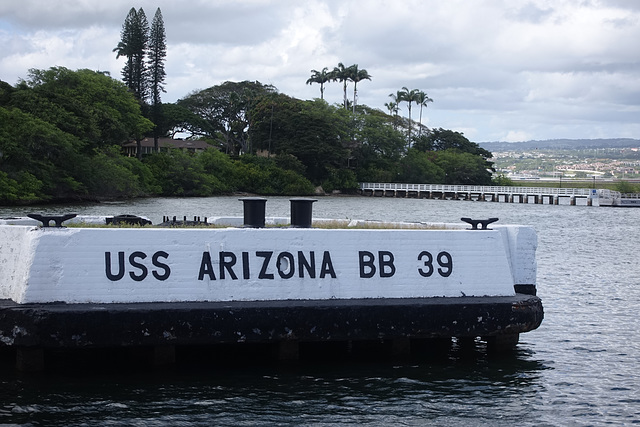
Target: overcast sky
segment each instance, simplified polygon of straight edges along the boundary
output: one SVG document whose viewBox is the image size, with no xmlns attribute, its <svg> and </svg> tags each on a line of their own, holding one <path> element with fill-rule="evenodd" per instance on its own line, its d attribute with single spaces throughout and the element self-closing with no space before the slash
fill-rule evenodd
<svg viewBox="0 0 640 427">
<path fill-rule="evenodd" d="M 0 79 L 14 85 L 33 68 L 43 69 L 56 66 L 107 71 L 120 80 L 124 59 L 117 59 L 112 50 L 119 42 L 122 25 L 130 7 L 143 8 L 150 23 L 157 8 L 161 7 L 167 36 L 166 87 L 163 102 L 174 102 L 192 92 L 228 81 L 256 80 L 273 85 L 282 93 L 302 99 L 320 97 L 319 85 L 305 85 L 312 69 L 332 68 L 340 62 L 366 69 L 373 78 L 358 85 L 359 102 L 386 111 L 384 104 L 402 87 L 424 90 L 434 101 L 423 114 L 423 124 L 462 132 L 474 142 L 570 138 L 640 138 L 640 0 L 231 0 L 157 1 L 92 0 L 0 0 Z M 336 82 L 328 85 L 324 97 L 330 104 L 342 102 L 342 85 Z M 401 114 L 407 115 L 406 104 L 402 105 Z"/>
</svg>

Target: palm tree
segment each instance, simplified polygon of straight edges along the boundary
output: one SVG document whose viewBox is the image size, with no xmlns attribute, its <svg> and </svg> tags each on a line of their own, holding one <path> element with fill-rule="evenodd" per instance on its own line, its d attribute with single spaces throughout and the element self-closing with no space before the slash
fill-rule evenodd
<svg viewBox="0 0 640 427">
<path fill-rule="evenodd" d="M 433 99 L 429 98 L 426 93 L 422 91 L 419 91 L 416 98 L 416 103 L 420 106 L 420 110 L 419 123 L 420 124 L 419 131 L 419 138 L 421 135 L 422 128 L 421 123 L 423 105 L 426 108 L 429 102 L 433 102 Z"/>
<path fill-rule="evenodd" d="M 357 83 L 363 80 L 371 80 L 372 76 L 368 73 L 366 69 L 358 70 L 358 64 L 354 64 L 347 69 L 350 70 L 350 75 L 349 79 L 354 82 L 353 112 L 355 113 L 355 108 L 357 101 Z"/>
<path fill-rule="evenodd" d="M 395 115 L 394 126 L 394 130 L 397 129 L 399 109 L 399 103 L 402 102 L 402 92 L 397 90 L 396 94 L 389 94 L 389 98 L 390 96 L 392 98 L 392 102 L 389 104 L 394 104 L 395 108 L 394 111 Z"/>
<path fill-rule="evenodd" d="M 335 81 L 343 82 L 343 105 L 346 110 L 347 107 L 347 84 L 350 79 L 350 72 L 349 67 L 345 67 L 343 63 L 340 62 L 333 70 L 331 74 L 332 74 L 332 80 Z"/>
<path fill-rule="evenodd" d="M 384 104 L 387 109 L 388 109 L 389 113 L 389 115 L 397 115 L 397 114 L 399 110 L 398 104 L 395 102 L 392 101 Z"/>
<path fill-rule="evenodd" d="M 415 89 L 410 90 L 406 87 L 403 87 L 399 93 L 402 101 L 406 101 L 408 104 L 408 117 L 409 121 L 408 128 L 408 134 L 409 146 L 411 146 L 411 130 L 412 126 L 411 117 L 411 110 L 413 102 L 417 102 L 417 98 L 419 90 Z"/>
<path fill-rule="evenodd" d="M 323 100 L 324 90 L 324 84 L 332 80 L 332 72 L 328 72 L 328 67 L 324 67 L 321 71 L 311 70 L 312 75 L 305 83 L 308 84 L 316 83 L 320 84 L 321 98 Z"/>
</svg>

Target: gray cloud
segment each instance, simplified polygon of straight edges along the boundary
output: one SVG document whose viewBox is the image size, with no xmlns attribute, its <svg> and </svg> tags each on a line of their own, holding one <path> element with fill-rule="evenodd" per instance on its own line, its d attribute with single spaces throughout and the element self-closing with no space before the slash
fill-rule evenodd
<svg viewBox="0 0 640 427">
<path fill-rule="evenodd" d="M 121 26 L 130 7 L 143 7 L 150 21 L 159 6 L 164 16 L 168 46 L 165 102 L 173 102 L 192 91 L 230 80 L 257 80 L 275 85 L 280 91 L 306 100 L 320 95 L 317 85 L 305 85 L 311 69 L 331 68 L 339 62 L 367 69 L 374 79 L 359 84 L 359 102 L 384 110 L 389 95 L 404 86 L 424 90 L 436 101 L 423 112 L 423 122 L 431 126 L 459 130 L 475 141 L 533 139 L 616 137 L 640 137 L 640 2 L 633 0 L 538 0 L 522 1 L 502 0 L 450 1 L 422 0 L 311 0 L 303 2 L 292 0 L 140 1 L 136 5 L 120 0 L 101 2 L 70 0 L 26 0 L 0 3 L 0 79 L 13 83 L 26 76 L 28 68 L 47 68 L 55 65 L 106 70 L 118 79 L 123 63 L 111 51 L 119 41 Z M 329 83 L 325 94 L 328 102 L 341 102 L 342 85 Z"/>
</svg>

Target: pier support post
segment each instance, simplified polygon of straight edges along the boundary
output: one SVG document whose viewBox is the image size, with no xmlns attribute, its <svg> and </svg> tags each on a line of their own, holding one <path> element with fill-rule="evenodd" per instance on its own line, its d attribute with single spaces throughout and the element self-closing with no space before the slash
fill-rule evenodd
<svg viewBox="0 0 640 427">
<path fill-rule="evenodd" d="M 492 336 L 486 338 L 487 346 L 487 350 L 493 354 L 497 354 L 507 352 L 513 350 L 517 345 L 519 341 L 519 336 L 518 332 L 513 334 L 507 334 Z"/>
<path fill-rule="evenodd" d="M 16 350 L 16 367 L 18 371 L 25 372 L 38 372 L 44 370 L 44 350 L 39 347 L 18 347 Z"/>
</svg>

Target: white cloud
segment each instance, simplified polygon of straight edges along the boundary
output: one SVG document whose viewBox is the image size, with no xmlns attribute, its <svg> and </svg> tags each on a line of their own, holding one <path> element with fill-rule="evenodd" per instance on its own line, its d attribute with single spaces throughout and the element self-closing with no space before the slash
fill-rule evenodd
<svg viewBox="0 0 640 427">
<path fill-rule="evenodd" d="M 319 87 L 305 84 L 311 69 L 331 68 L 339 62 L 367 69 L 374 79 L 359 84 L 359 102 L 384 110 L 389 95 L 404 86 L 424 90 L 435 100 L 423 114 L 426 125 L 457 130 L 476 141 L 600 137 L 640 137 L 637 115 L 640 107 L 640 2 L 617 0 L 533 0 L 527 1 L 497 0 L 405 0 L 314 0 L 302 2 L 295 0 L 200 0 L 184 2 L 142 0 L 135 7 L 143 7 L 150 21 L 157 7 L 162 8 L 168 45 L 165 101 L 172 102 L 193 91 L 231 80 L 257 80 L 275 85 L 280 91 L 306 100 L 319 96 Z M 111 51 L 119 41 L 121 26 L 132 4 L 121 0 L 97 3 L 89 0 L 27 0 L 0 3 L 0 78 L 12 84 L 25 77 L 28 69 L 58 66 L 107 70 L 118 79 L 124 62 Z M 330 102 L 340 102 L 343 88 L 336 83 L 328 85 L 324 96 Z"/>
<path fill-rule="evenodd" d="M 511 142 L 516 142 L 527 141 L 532 139 L 531 135 L 526 132 L 522 131 L 508 131 L 504 138 L 501 138 L 502 141 Z"/>
</svg>

